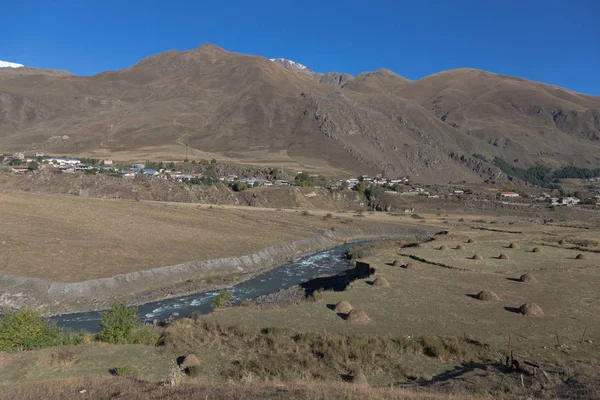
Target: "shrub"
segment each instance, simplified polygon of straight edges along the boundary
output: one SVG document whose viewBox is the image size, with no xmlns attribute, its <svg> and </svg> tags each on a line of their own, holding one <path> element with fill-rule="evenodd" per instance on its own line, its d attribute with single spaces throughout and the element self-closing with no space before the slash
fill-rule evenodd
<svg viewBox="0 0 600 400">
<path fill-rule="evenodd" d="M 307 187 L 312 185 L 312 182 L 309 175 L 305 172 L 301 172 L 295 177 L 295 181 L 297 185 L 303 187 Z"/>
<path fill-rule="evenodd" d="M 101 321 L 101 328 L 98 337 L 100 341 L 116 344 L 133 343 L 135 338 L 134 332 L 138 326 L 138 318 L 136 310 L 128 307 L 122 303 L 116 302 L 112 305 L 111 309 L 103 313 Z"/>
<path fill-rule="evenodd" d="M 311 213 L 305 210 L 301 212 L 300 215 L 304 216 L 308 216 L 312 215 Z"/>
<path fill-rule="evenodd" d="M 418 214 L 413 214 L 410 216 L 414 219 L 424 219 L 424 217 L 423 217 Z"/>
<path fill-rule="evenodd" d="M 347 251 L 347 256 L 351 259 L 359 259 L 367 257 L 372 255 L 374 250 L 374 245 L 372 244 L 361 244 L 363 245 L 358 245 L 350 247 Z"/>
<path fill-rule="evenodd" d="M 61 344 L 63 338 L 60 330 L 56 325 L 49 321 L 42 318 L 38 312 L 30 309 L 22 309 L 10 312 L 0 318 L 0 351 L 11 351 L 47 347 Z"/>
<path fill-rule="evenodd" d="M 328 213 L 322 218 L 325 220 L 330 219 L 334 218 L 333 217 L 332 213 Z"/>
<path fill-rule="evenodd" d="M 245 190 L 248 189 L 248 185 L 247 182 L 235 182 L 231 187 L 233 191 L 240 192 Z"/>
<path fill-rule="evenodd" d="M 152 327 L 148 325 L 144 325 L 139 327 L 134 333 L 133 338 L 133 343 L 138 344 L 142 344 L 152 346 L 157 346 L 161 344 L 162 340 L 162 335 L 156 332 Z"/>
<path fill-rule="evenodd" d="M 218 297 L 214 300 L 212 304 L 213 304 L 214 308 L 224 308 L 233 306 L 233 297 L 229 291 L 225 290 L 221 290 L 219 293 Z"/>
</svg>

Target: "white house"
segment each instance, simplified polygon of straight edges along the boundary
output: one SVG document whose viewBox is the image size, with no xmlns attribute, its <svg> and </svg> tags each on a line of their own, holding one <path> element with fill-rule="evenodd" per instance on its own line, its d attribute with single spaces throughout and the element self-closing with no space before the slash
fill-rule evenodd
<svg viewBox="0 0 600 400">
<path fill-rule="evenodd" d="M 511 198 L 515 197 L 519 197 L 519 194 L 515 192 L 503 192 L 499 194 L 502 197 Z"/>
</svg>

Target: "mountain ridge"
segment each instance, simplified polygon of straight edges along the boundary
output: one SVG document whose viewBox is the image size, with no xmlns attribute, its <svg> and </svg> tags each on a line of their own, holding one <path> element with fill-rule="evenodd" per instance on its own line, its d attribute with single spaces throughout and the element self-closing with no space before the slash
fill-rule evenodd
<svg viewBox="0 0 600 400">
<path fill-rule="evenodd" d="M 269 164 L 288 161 L 321 169 L 352 173 L 385 171 L 389 174 L 409 174 L 431 182 L 454 180 L 481 181 L 498 175 L 493 165 L 472 157 L 475 152 L 491 159 L 497 156 L 523 166 L 539 162 L 596 167 L 600 161 L 600 98 L 536 82 L 476 70 L 462 69 L 446 71 L 413 81 L 384 69 L 348 77 L 338 73 L 321 74 L 290 71 L 286 66 L 263 57 L 230 52 L 209 43 L 192 50 L 164 52 L 147 57 L 121 71 L 107 71 L 90 77 L 41 75 L 9 74 L 0 69 L 0 151 L 35 150 L 60 153 L 111 154 L 159 153 L 185 145 L 197 151 L 225 159 Z"/>
</svg>

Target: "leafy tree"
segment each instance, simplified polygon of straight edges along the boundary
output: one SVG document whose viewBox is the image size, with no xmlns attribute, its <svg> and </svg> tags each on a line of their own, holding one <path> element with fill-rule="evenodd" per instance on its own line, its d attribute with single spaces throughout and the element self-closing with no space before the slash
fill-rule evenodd
<svg viewBox="0 0 600 400">
<path fill-rule="evenodd" d="M 366 189 L 368 188 L 368 184 L 366 181 L 362 180 L 355 186 L 354 185 L 354 190 L 356 190 L 359 194 L 364 195 L 365 195 Z"/>
<path fill-rule="evenodd" d="M 31 171 L 36 171 L 39 167 L 39 166 L 38 162 L 34 161 L 33 161 L 28 164 L 28 170 Z"/>
<path fill-rule="evenodd" d="M 19 309 L 21 310 L 11 311 L 0 318 L 0 350 L 5 351 L 12 351 L 22 349 L 29 349 L 47 347 L 61 344 L 62 336 L 60 329 L 53 323 L 41 317 L 39 313 L 31 309 Z"/>
<path fill-rule="evenodd" d="M 295 181 L 297 185 L 303 187 L 307 187 L 312 185 L 312 182 L 309 176 L 306 172 L 301 172 L 295 177 Z"/>
<path fill-rule="evenodd" d="M 237 181 L 232 184 L 232 190 L 237 191 L 235 192 L 240 192 L 245 190 L 248 189 L 248 185 L 247 182 L 243 181 L 241 182 Z"/>
<path fill-rule="evenodd" d="M 217 163 L 216 159 L 212 159 L 210 162 L 211 165 L 215 165 Z"/>
<path fill-rule="evenodd" d="M 373 201 L 374 200 L 382 197 L 385 191 L 385 189 L 380 185 L 371 185 L 371 186 L 365 189 L 365 195 L 369 201 Z"/>
<path fill-rule="evenodd" d="M 133 308 L 128 307 L 123 303 L 115 302 L 109 310 L 104 312 L 101 319 L 101 328 L 98 336 L 99 340 L 109 343 L 118 344 L 132 343 L 135 338 L 135 331 L 138 326 L 139 321 L 136 310 Z"/>
</svg>

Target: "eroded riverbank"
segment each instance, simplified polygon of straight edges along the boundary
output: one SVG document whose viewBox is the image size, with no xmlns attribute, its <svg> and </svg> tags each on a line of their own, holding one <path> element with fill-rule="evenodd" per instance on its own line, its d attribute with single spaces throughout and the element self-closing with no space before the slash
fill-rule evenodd
<svg viewBox="0 0 600 400">
<path fill-rule="evenodd" d="M 213 260 L 201 260 L 110 277 L 74 283 L 51 282 L 40 279 L 1 275 L 0 280 L 4 294 L 1 299 L 5 305 L 16 307 L 33 306 L 46 315 L 60 314 L 104 309 L 115 300 L 136 304 L 146 304 L 191 293 L 196 293 L 220 287 L 226 287 L 245 282 L 279 265 L 288 264 L 294 260 L 307 254 L 313 254 L 349 241 L 364 239 L 420 237 L 431 236 L 433 232 L 405 227 L 374 226 L 331 229 L 323 231 L 315 237 L 271 246 L 251 255 Z"/>
</svg>

